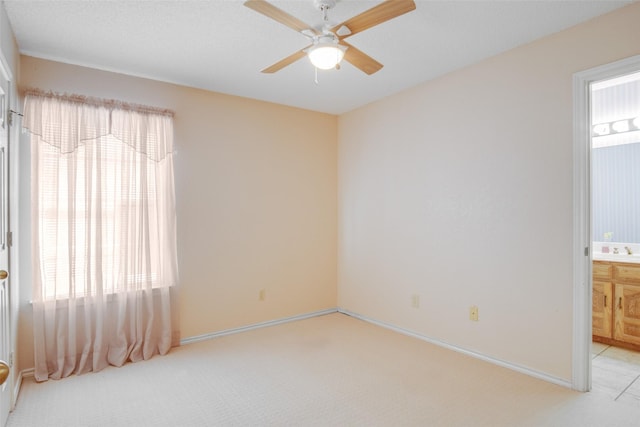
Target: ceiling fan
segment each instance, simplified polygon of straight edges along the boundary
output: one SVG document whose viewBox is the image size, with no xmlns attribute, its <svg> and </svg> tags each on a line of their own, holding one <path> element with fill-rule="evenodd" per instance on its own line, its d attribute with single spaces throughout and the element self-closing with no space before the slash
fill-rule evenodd
<svg viewBox="0 0 640 427">
<path fill-rule="evenodd" d="M 246 0 L 244 5 L 302 34 L 311 40 L 311 44 L 307 47 L 262 70 L 263 73 L 274 73 L 307 55 L 316 68 L 326 69 L 339 68 L 342 58 L 370 76 L 381 69 L 383 65 L 344 40 L 349 37 L 399 16 L 414 10 L 416 6 L 413 0 L 386 0 L 370 9 L 340 24 L 332 26 L 328 22 L 327 11 L 335 6 L 336 0 L 314 0 L 314 4 L 323 14 L 324 26 L 320 29 L 314 28 L 264 0 Z"/>
</svg>

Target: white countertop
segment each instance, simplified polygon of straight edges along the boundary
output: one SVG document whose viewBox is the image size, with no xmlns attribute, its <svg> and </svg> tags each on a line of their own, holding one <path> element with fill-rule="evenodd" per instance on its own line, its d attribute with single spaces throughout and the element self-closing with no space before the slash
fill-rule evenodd
<svg viewBox="0 0 640 427">
<path fill-rule="evenodd" d="M 640 264 L 640 254 L 634 253 L 630 255 L 627 254 L 625 250 L 624 252 L 618 254 L 594 252 L 591 258 L 596 261 L 608 261 L 617 262 L 636 263 Z"/>
</svg>

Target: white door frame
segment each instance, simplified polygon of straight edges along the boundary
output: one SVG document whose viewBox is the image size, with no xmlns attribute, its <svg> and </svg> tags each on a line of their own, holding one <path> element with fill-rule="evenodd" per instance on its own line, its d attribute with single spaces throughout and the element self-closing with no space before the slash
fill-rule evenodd
<svg viewBox="0 0 640 427">
<path fill-rule="evenodd" d="M 6 143 L 3 154 L 0 160 L 3 164 L 1 170 L 4 175 L 1 182 L 3 187 L 0 192 L 2 199 L 2 205 L 6 207 L 6 212 L 0 212 L 0 216 L 5 215 L 0 221 L 5 221 L 0 231 L 3 235 L 0 238 L 4 245 L 2 249 L 6 255 L 6 262 L 2 268 L 11 271 L 9 254 L 10 246 L 8 241 L 10 200 L 8 193 L 10 189 L 10 161 L 11 128 L 9 120 L 9 116 L 13 101 L 13 78 L 3 53 L 0 50 L 0 75 L 8 83 L 4 91 L 4 102 L 0 104 L 0 116 L 3 121 L 2 125 L 6 130 Z M 6 409 L 11 410 L 15 401 L 14 390 L 15 371 L 14 354 L 14 327 L 13 311 L 14 293 L 10 285 L 13 280 L 9 276 L 4 283 L 7 300 L 3 310 L 7 310 L 5 319 L 8 323 L 0 333 L 3 337 L 4 344 L 8 344 L 6 361 L 10 368 L 9 377 L 4 385 L 5 389 L 2 399 L 8 399 L 8 404 Z M 8 413 L 1 412 L 0 424 L 4 425 Z M 9 336 L 4 336 L 5 332 Z"/>
<path fill-rule="evenodd" d="M 590 83 L 640 71 L 640 55 L 639 55 L 580 72 L 575 74 L 573 80 L 574 114 L 574 161 L 573 208 L 574 212 L 573 243 L 573 286 L 574 292 L 573 315 L 573 327 L 572 388 L 579 391 L 589 391 L 591 386 L 592 297 L 591 228 L 591 149 L 590 126 Z"/>
</svg>

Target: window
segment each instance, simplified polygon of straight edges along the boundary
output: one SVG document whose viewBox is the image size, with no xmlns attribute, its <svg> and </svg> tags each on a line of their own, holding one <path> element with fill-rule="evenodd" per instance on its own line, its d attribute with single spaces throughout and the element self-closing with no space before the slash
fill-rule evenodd
<svg viewBox="0 0 640 427">
<path fill-rule="evenodd" d="M 166 135 L 158 135 L 159 130 L 172 132 L 172 126 L 167 126 L 167 117 L 125 110 L 110 110 L 102 106 L 69 104 L 50 106 L 51 100 L 47 98 L 45 104 L 51 110 L 43 117 L 40 131 L 32 136 L 32 143 L 35 185 L 33 197 L 36 206 L 39 274 L 41 281 L 41 295 L 44 300 L 75 298 L 175 285 L 177 267 L 175 261 L 175 217 L 172 158 Z M 80 135 L 72 135 L 79 127 Z"/>
</svg>

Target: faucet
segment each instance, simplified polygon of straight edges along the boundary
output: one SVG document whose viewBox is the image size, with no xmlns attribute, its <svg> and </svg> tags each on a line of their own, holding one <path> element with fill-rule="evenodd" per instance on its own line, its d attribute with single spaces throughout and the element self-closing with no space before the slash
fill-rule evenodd
<svg viewBox="0 0 640 427">
<path fill-rule="evenodd" d="M 626 246 L 625 245 L 625 250 L 626 250 L 628 255 L 632 255 L 633 253 L 630 247 Z"/>
</svg>

